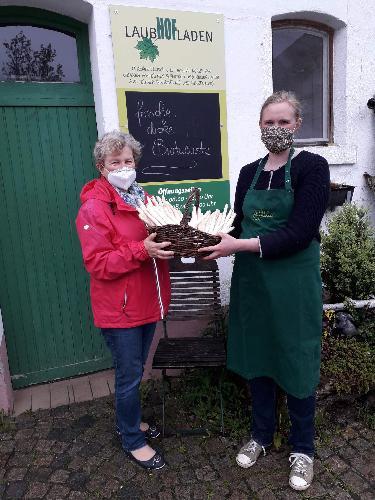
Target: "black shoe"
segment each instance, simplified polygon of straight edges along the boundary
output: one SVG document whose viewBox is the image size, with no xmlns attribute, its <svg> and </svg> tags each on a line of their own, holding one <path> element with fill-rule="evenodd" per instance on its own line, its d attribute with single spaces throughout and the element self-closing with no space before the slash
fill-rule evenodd
<svg viewBox="0 0 375 500">
<path fill-rule="evenodd" d="M 147 439 L 154 439 L 160 436 L 161 432 L 159 428 L 155 425 L 149 425 L 149 428 L 145 431 L 144 432 Z"/>
<path fill-rule="evenodd" d="M 154 439 L 160 436 L 161 432 L 159 428 L 155 425 L 149 425 L 149 428 L 145 431 L 143 431 L 147 439 Z M 121 434 L 118 428 L 116 426 L 116 433 L 120 438 L 121 436 Z"/>
<path fill-rule="evenodd" d="M 135 458 L 133 454 L 130 452 L 125 452 L 127 457 L 138 465 L 145 469 L 150 470 L 155 470 L 162 469 L 166 464 L 166 463 L 163 457 L 160 453 L 156 452 L 154 456 L 150 459 L 146 461 L 142 461 Z"/>
</svg>

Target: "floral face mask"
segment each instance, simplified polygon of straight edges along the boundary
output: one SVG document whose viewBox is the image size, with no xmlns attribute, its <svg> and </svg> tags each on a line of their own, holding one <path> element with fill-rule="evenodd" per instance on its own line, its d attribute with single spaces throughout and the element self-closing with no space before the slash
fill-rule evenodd
<svg viewBox="0 0 375 500">
<path fill-rule="evenodd" d="M 277 154 L 291 147 L 293 143 L 294 139 L 294 135 L 295 129 L 289 129 L 284 127 L 276 126 L 272 126 L 268 127 L 263 127 L 261 130 L 261 139 L 264 144 L 269 151 L 275 154 Z"/>
</svg>

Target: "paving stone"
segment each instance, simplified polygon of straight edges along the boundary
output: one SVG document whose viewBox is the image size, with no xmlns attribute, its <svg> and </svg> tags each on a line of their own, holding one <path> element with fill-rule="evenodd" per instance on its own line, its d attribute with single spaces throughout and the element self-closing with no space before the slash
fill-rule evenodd
<svg viewBox="0 0 375 500">
<path fill-rule="evenodd" d="M 29 499 L 36 499 L 43 498 L 47 493 L 50 487 L 50 485 L 40 482 L 33 482 L 29 484 L 29 487 L 26 493 L 24 498 Z"/>
<path fill-rule="evenodd" d="M 331 456 L 325 460 L 325 465 L 328 466 L 331 471 L 336 474 L 342 472 L 348 468 L 348 464 L 341 459 L 338 455 L 333 455 Z"/>
<path fill-rule="evenodd" d="M 81 491 L 71 491 L 68 497 L 69 500 L 90 500 L 90 496 L 88 494 Z"/>
<path fill-rule="evenodd" d="M 327 486 L 323 481 L 319 480 L 315 477 L 311 485 L 308 490 L 308 495 L 312 497 L 313 498 L 323 498 L 327 496 L 327 491 L 329 491 L 329 487 L 328 489 Z"/>
<path fill-rule="evenodd" d="M 32 454 L 28 453 L 23 453 L 19 451 L 17 452 L 16 452 L 10 456 L 7 462 L 7 466 L 10 467 L 27 467 L 32 464 L 33 456 Z"/>
<path fill-rule="evenodd" d="M 9 481 L 18 481 L 23 480 L 27 472 L 27 468 L 18 468 L 14 467 L 9 469 L 6 475 L 6 480 Z"/>
<path fill-rule="evenodd" d="M 374 489 L 370 489 L 372 490 L 369 490 L 361 492 L 360 499 L 363 500 L 374 500 L 375 495 L 374 493 Z"/>
<path fill-rule="evenodd" d="M 54 455 L 50 454 L 51 453 L 47 453 L 45 454 L 40 454 L 36 455 L 33 459 L 32 464 L 36 466 L 49 466 L 55 458 Z"/>
<path fill-rule="evenodd" d="M 27 429 L 22 429 L 17 431 L 14 436 L 14 438 L 16 441 L 23 440 L 21 441 L 29 440 L 33 435 L 35 431 L 34 428 L 25 428 Z"/>
<path fill-rule="evenodd" d="M 48 467 L 32 466 L 28 469 L 27 476 L 30 481 L 41 482 L 46 482 L 52 473 L 53 471 L 52 469 Z"/>
<path fill-rule="evenodd" d="M 251 500 L 252 497 L 251 496 L 250 497 L 248 492 L 234 491 L 236 492 L 231 493 L 229 497 L 230 500 Z"/>
<path fill-rule="evenodd" d="M 27 489 L 27 483 L 24 481 L 16 481 L 12 482 L 8 482 L 6 487 L 5 492 L 4 498 L 6 499 L 10 498 L 15 499 L 19 498 L 23 498 L 25 493 Z"/>
<path fill-rule="evenodd" d="M 262 500 L 276 500 L 277 498 L 273 492 L 269 488 L 262 490 L 259 492 L 257 492 L 257 499 Z"/>
<path fill-rule="evenodd" d="M 67 498 L 71 500 L 103 498 L 135 500 L 149 498 L 153 500 L 220 500 L 303 499 L 368 500 L 373 498 L 371 487 L 374 466 L 372 445 L 374 434 L 353 419 L 353 415 L 345 413 L 340 432 L 331 442 L 319 444 L 314 468 L 315 479 L 308 491 L 302 493 L 291 490 L 288 485 L 288 447 L 284 447 L 280 452 L 270 452 L 250 469 L 241 469 L 234 460 L 241 441 L 217 436 L 174 436 L 158 440 L 154 443 L 163 450 L 168 463 L 167 468 L 153 472 L 144 471 L 125 457 L 117 438 L 113 435 L 114 421 L 113 397 L 105 397 L 100 400 L 69 406 L 51 411 L 38 411 L 26 418 L 21 415 L 15 418 L 15 431 L 0 434 L 0 498 Z M 160 414 L 160 405 L 153 409 Z"/>
<path fill-rule="evenodd" d="M 69 494 L 71 490 L 67 487 L 59 484 L 56 484 L 49 490 L 48 495 L 48 500 L 57 500 L 62 498 L 66 498 Z"/>
<path fill-rule="evenodd" d="M 196 473 L 198 480 L 203 481 L 212 481 L 216 479 L 217 479 L 218 475 L 216 471 L 211 467 L 209 465 L 205 465 L 197 470 Z"/>
<path fill-rule="evenodd" d="M 13 441 L 7 440 L 9 441 L 0 441 L 0 454 L 4 453 L 8 453 L 12 452 L 15 448 L 15 442 Z"/>
<path fill-rule="evenodd" d="M 68 479 L 70 475 L 70 471 L 60 469 L 53 472 L 49 478 L 49 482 L 53 483 L 57 483 L 64 484 L 68 482 Z"/>
<path fill-rule="evenodd" d="M 348 443 L 347 442 L 341 435 L 337 435 L 335 436 L 334 436 L 330 443 L 330 446 L 334 448 L 340 448 Z"/>
<path fill-rule="evenodd" d="M 318 457 L 323 460 L 327 458 L 333 454 L 333 453 L 332 449 L 319 446 L 317 449 L 316 453 L 317 457 Z"/>
<path fill-rule="evenodd" d="M 289 487 L 286 489 L 277 491 L 277 499 L 280 500 L 300 500 L 301 498 L 301 493 L 296 491 L 295 491 Z M 309 490 L 309 498 L 310 496 L 310 488 Z M 311 497 L 315 499 L 315 496 Z"/>
<path fill-rule="evenodd" d="M 348 470 L 341 478 L 341 480 L 347 485 L 350 490 L 350 491 L 354 491 L 355 493 L 360 494 L 365 490 L 368 488 L 369 484 L 362 479 L 364 478 L 362 478 L 352 470 Z"/>
<path fill-rule="evenodd" d="M 373 443 L 372 443 L 366 439 L 362 438 L 363 437 L 358 437 L 358 438 L 351 440 L 351 446 L 352 446 L 358 450 L 362 451 L 373 447 Z"/>
<path fill-rule="evenodd" d="M 336 500 L 352 500 L 353 498 L 351 494 L 346 491 L 342 488 L 338 486 L 337 486 L 331 490 L 330 491 L 331 496 Z"/>
<path fill-rule="evenodd" d="M 160 491 L 158 498 L 160 500 L 174 500 L 174 498 L 171 492 L 167 491 L 168 492 L 165 491 L 161 492 Z"/>
<path fill-rule="evenodd" d="M 69 484 L 72 490 L 80 490 L 84 488 L 86 484 L 89 480 L 89 476 L 87 473 L 83 472 L 72 472 L 70 475 L 69 480 Z"/>
<path fill-rule="evenodd" d="M 84 465 L 86 463 L 86 459 L 84 457 L 78 456 L 74 456 L 67 465 L 68 469 L 76 470 L 80 470 Z"/>
<path fill-rule="evenodd" d="M 59 469 L 68 466 L 72 459 L 71 456 L 66 453 L 61 453 L 63 454 L 58 454 L 51 463 L 50 466 L 53 469 Z"/>
</svg>

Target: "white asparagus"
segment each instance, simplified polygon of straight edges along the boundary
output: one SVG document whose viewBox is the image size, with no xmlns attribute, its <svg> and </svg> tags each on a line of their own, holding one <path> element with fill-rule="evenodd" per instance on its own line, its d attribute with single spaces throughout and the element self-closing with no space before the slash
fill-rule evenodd
<svg viewBox="0 0 375 500">
<path fill-rule="evenodd" d="M 172 205 L 171 206 L 178 220 L 178 225 L 181 222 L 183 215 L 181 211 L 176 208 Z"/>
<path fill-rule="evenodd" d="M 150 218 L 143 213 L 144 212 L 139 212 L 139 216 L 140 218 L 147 226 L 152 227 L 155 225 Z"/>
<path fill-rule="evenodd" d="M 157 206 L 153 206 L 148 208 L 148 213 L 153 216 L 154 219 L 158 221 L 158 225 L 162 226 L 165 225 L 166 225 L 166 223 Z"/>
<path fill-rule="evenodd" d="M 235 213 L 234 212 L 228 221 L 227 221 L 223 227 L 223 232 L 229 233 L 232 229 L 229 229 L 232 227 L 232 223 L 233 223 L 235 217 Z"/>
<path fill-rule="evenodd" d="M 209 223 L 206 227 L 206 232 L 210 234 L 213 234 L 213 232 L 212 232 L 216 222 L 219 212 L 220 211 L 216 210 L 210 215 Z"/>
<path fill-rule="evenodd" d="M 224 227 L 228 226 L 229 221 L 232 219 L 233 222 L 235 214 L 231 208 L 230 208 L 227 214 L 225 220 L 224 218 L 223 225 Z M 233 216 L 233 220 L 232 218 Z"/>
<path fill-rule="evenodd" d="M 219 211 L 219 214 L 217 218 L 216 223 L 213 229 L 214 234 L 216 234 L 220 231 L 226 216 L 226 210 L 227 212 L 228 205 L 226 204 L 222 212 Z"/>
<path fill-rule="evenodd" d="M 197 223 L 196 227 L 198 227 L 198 225 L 201 220 L 203 216 L 202 212 L 200 208 L 201 207 L 198 207 L 197 212 Z"/>
<path fill-rule="evenodd" d="M 207 221 L 211 213 L 211 212 L 209 209 L 203 216 L 200 222 L 198 223 L 197 228 L 198 229 L 202 231 L 206 231 L 205 230 L 207 224 Z"/>
<path fill-rule="evenodd" d="M 196 228 L 197 222 L 196 208 L 195 205 L 192 209 L 191 218 L 189 222 L 189 225 L 194 228 Z"/>
<path fill-rule="evenodd" d="M 162 226 L 172 224 L 180 224 L 183 215 L 181 211 L 168 202 L 164 196 L 152 196 L 147 199 L 145 203 L 139 200 L 137 208 L 140 218 L 147 226 Z M 227 233 L 233 230 L 232 224 L 235 217 L 234 211 L 226 204 L 222 212 L 217 209 L 212 212 L 209 210 L 203 213 L 200 207 L 193 207 L 189 224 L 192 227 L 212 235 L 215 235 L 221 232 Z"/>
<path fill-rule="evenodd" d="M 223 225 L 224 210 L 223 212 L 219 212 L 216 222 L 212 230 L 214 235 L 220 232 Z"/>
<path fill-rule="evenodd" d="M 153 226 L 158 226 L 159 224 L 157 220 L 153 217 L 153 215 L 148 212 L 146 212 L 143 210 L 142 209 L 142 214 L 149 219 L 150 219 L 151 223 L 150 225 Z"/>
<path fill-rule="evenodd" d="M 169 223 L 172 224 L 179 224 L 179 221 L 175 213 L 170 205 L 166 204 L 164 205 L 164 209 L 168 215 L 171 222 Z"/>
</svg>

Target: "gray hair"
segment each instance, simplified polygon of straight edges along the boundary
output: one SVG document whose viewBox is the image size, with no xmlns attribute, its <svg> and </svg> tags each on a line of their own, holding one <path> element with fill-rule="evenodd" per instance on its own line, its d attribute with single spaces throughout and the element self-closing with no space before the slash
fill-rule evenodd
<svg viewBox="0 0 375 500">
<path fill-rule="evenodd" d="M 140 142 L 135 139 L 132 135 L 116 130 L 104 134 L 96 143 L 93 152 L 96 165 L 99 166 L 103 164 L 106 156 L 119 153 L 127 146 L 131 149 L 134 157 L 135 164 L 137 165 L 140 159 L 142 151 L 142 146 Z"/>
<path fill-rule="evenodd" d="M 269 96 L 263 104 L 261 108 L 260 115 L 260 122 L 262 119 L 262 115 L 265 108 L 270 104 L 286 102 L 291 105 L 294 110 L 296 120 L 302 119 L 302 107 L 301 103 L 293 92 L 284 90 L 275 92 Z"/>
</svg>

